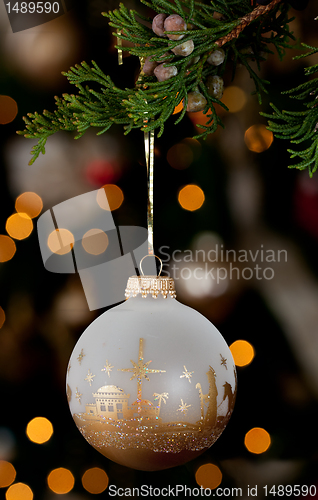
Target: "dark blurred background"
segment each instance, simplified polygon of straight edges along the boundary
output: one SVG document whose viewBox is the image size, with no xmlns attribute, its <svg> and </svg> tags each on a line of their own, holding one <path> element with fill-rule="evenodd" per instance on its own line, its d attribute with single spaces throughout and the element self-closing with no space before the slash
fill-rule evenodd
<svg viewBox="0 0 318 500">
<path fill-rule="evenodd" d="M 261 107 L 252 94 L 253 84 L 244 68 L 239 68 L 234 81 L 226 73 L 224 100 L 231 111 L 226 114 L 220 110 L 226 126 L 205 141 L 191 140 L 203 114 L 188 115 L 179 126 L 173 125 L 177 114 L 168 121 L 164 135 L 155 142 L 155 242 L 157 255 L 165 259 L 177 249 L 180 260 L 175 276 L 179 300 L 198 310 L 214 323 L 230 345 L 241 339 L 253 346 L 254 356 L 251 362 L 238 368 L 238 394 L 235 410 L 226 430 L 214 446 L 199 458 L 183 466 L 155 473 L 135 471 L 110 462 L 87 444 L 74 425 L 65 397 L 65 376 L 69 357 L 80 334 L 103 310 L 89 311 L 79 275 L 50 273 L 44 268 L 38 242 L 35 215 L 29 231 L 9 218 L 17 211 L 17 200 L 20 195 L 31 192 L 37 195 L 32 202 L 43 203 L 42 213 L 59 203 L 107 184 L 116 184 L 123 192 L 123 202 L 113 213 L 116 224 L 146 226 L 146 172 L 142 132 L 134 131 L 125 137 L 120 126 L 97 138 L 93 130 L 75 142 L 71 134 L 60 133 L 48 140 L 47 154 L 28 167 L 32 142 L 15 134 L 25 127 L 21 117 L 30 112 L 54 109 L 53 95 L 75 92 L 61 73 L 76 63 L 93 60 L 122 87 L 132 86 L 139 62 L 133 57 L 124 57 L 124 66 L 118 67 L 115 39 L 100 12 L 118 7 L 115 1 L 87 0 L 70 7 L 67 13 L 45 24 L 13 33 L 3 3 L 0 4 L 0 98 L 1 138 L 0 161 L 0 307 L 0 491 L 7 500 L 31 499 L 30 493 L 10 498 L 9 488 L 12 482 L 27 484 L 37 500 L 50 500 L 55 497 L 46 480 L 51 470 L 62 467 L 70 471 L 75 479 L 74 487 L 65 496 L 70 500 L 81 500 L 108 495 L 107 490 L 94 496 L 81 482 L 85 471 L 97 467 L 106 471 L 110 484 L 130 489 L 145 484 L 155 487 L 182 485 L 197 488 L 196 471 L 204 464 L 215 464 L 223 477 L 219 487 L 230 489 L 240 487 L 247 498 L 247 487 L 258 485 L 258 498 L 264 498 L 264 485 L 318 485 L 318 260 L 318 177 L 309 178 L 308 173 L 289 169 L 288 141 L 273 140 L 259 111 L 269 111 L 269 101 L 286 108 L 300 109 L 300 105 L 280 93 L 303 80 L 303 66 L 318 61 L 313 59 L 293 61 L 292 57 L 300 52 L 288 50 L 283 63 L 274 54 L 263 64 L 262 75 L 272 83 Z M 192 266 L 185 259 L 186 251 L 217 249 L 257 253 L 272 251 L 273 262 L 256 261 L 262 269 L 271 268 L 261 279 L 243 269 L 255 267 L 255 262 L 232 262 L 241 272 L 218 284 L 209 278 L 203 281 L 181 280 L 182 268 Z M 292 27 L 294 34 L 308 44 L 317 45 L 317 3 L 312 1 L 306 11 L 296 12 Z M 42 444 L 33 443 L 26 433 L 28 423 L 38 416 L 45 417 L 52 423 L 54 432 L 50 440 Z M 201 187 L 205 198 L 202 207 L 191 212 L 177 200 L 180 188 L 193 184 Z M 257 426 L 270 434 L 271 445 L 264 453 L 254 454 L 244 444 L 246 433 Z M 229 267 L 220 254 L 217 262 L 202 261 L 201 265 Z M 140 10 L 140 6 L 130 1 L 128 6 Z M 286 258 L 277 259 L 279 249 Z M 166 273 L 173 267 L 165 262 Z"/>
</svg>

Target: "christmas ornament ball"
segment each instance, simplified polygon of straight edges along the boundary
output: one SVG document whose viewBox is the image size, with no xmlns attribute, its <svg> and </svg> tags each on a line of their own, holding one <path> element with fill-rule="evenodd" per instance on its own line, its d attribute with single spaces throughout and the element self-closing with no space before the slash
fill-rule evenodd
<svg viewBox="0 0 318 500">
<path fill-rule="evenodd" d="M 87 441 L 98 451 L 115 462 L 135 469 L 153 471 L 180 465 L 200 455 L 214 443 L 226 426 L 233 410 L 236 393 L 236 370 L 230 350 L 220 333 L 203 315 L 175 300 L 174 280 L 164 277 L 129 278 L 126 291 L 127 301 L 104 313 L 89 326 L 77 342 L 70 359 L 67 376 L 67 395 L 71 413 L 78 428 Z"/>
</svg>

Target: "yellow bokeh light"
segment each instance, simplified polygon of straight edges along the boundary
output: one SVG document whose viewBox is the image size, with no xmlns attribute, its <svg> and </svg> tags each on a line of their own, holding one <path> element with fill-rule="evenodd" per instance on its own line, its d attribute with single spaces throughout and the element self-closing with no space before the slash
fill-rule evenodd
<svg viewBox="0 0 318 500">
<path fill-rule="evenodd" d="M 6 318 L 5 313 L 2 307 L 0 305 L 0 327 L 1 329 L 4 323 Z"/>
<path fill-rule="evenodd" d="M 104 470 L 96 467 L 86 470 L 82 478 L 82 483 L 84 488 L 90 493 L 95 494 L 99 494 L 103 492 L 107 487 L 109 482 L 109 478 Z"/>
<path fill-rule="evenodd" d="M 15 208 L 18 213 L 24 213 L 28 215 L 31 219 L 38 216 L 42 210 L 43 204 L 42 200 L 40 196 L 33 192 L 25 192 L 18 196 L 15 203 Z"/>
<path fill-rule="evenodd" d="M 0 95 L 0 124 L 7 124 L 13 121 L 17 115 L 18 111 L 18 107 L 16 101 L 9 96 L 5 95 Z"/>
<path fill-rule="evenodd" d="M 19 482 L 21 483 L 16 483 L 10 486 L 8 490 L 6 492 L 6 500 L 32 500 L 33 498 L 33 493 L 30 487 L 24 483 Z"/>
<path fill-rule="evenodd" d="M 178 200 L 181 206 L 185 209 L 189 211 L 194 211 L 198 209 L 204 204 L 205 198 L 203 190 L 197 185 L 189 184 L 180 190 L 178 196 Z"/>
<path fill-rule="evenodd" d="M 25 213 L 15 213 L 8 218 L 6 224 L 6 230 L 9 235 L 14 239 L 21 240 L 27 238 L 31 233 L 33 229 L 33 223 L 31 218 Z"/>
<path fill-rule="evenodd" d="M 212 489 L 210 490 L 217 488 L 221 484 L 222 480 L 222 473 L 218 466 L 213 464 L 209 463 L 201 466 L 197 469 L 195 476 L 196 481 L 198 485 L 205 489 Z"/>
<path fill-rule="evenodd" d="M 47 442 L 51 437 L 53 433 L 53 427 L 50 421 L 44 417 L 36 417 L 27 424 L 26 433 L 29 439 L 33 442 L 40 444 Z"/>
<path fill-rule="evenodd" d="M 230 349 L 236 366 L 245 366 L 251 363 L 255 355 L 254 347 L 248 342 L 244 340 L 237 340 L 230 345 Z"/>
<path fill-rule="evenodd" d="M 119 208 L 123 202 L 124 198 L 123 191 L 117 185 L 113 184 L 106 184 L 99 189 L 97 193 L 97 202 L 102 209 L 107 210 L 113 211 Z M 107 201 L 106 202 L 105 195 L 106 194 Z"/>
<path fill-rule="evenodd" d="M 11 463 L 4 460 L 0 460 L 0 488 L 7 487 L 13 483 L 15 479 L 16 475 L 16 472 L 14 467 Z"/>
<path fill-rule="evenodd" d="M 72 490 L 74 486 L 75 480 L 73 475 L 70 470 L 63 468 L 58 468 L 51 471 L 47 478 L 48 485 L 51 490 L 55 493 L 60 494 L 65 494 Z"/>
<path fill-rule="evenodd" d="M 268 149 L 271 145 L 273 141 L 274 137 L 272 132 L 268 130 L 265 125 L 261 124 L 253 125 L 246 130 L 244 137 L 245 142 L 248 149 L 256 153 L 260 153 Z"/>
<path fill-rule="evenodd" d="M 99 255 L 103 253 L 107 249 L 109 242 L 108 236 L 105 232 L 100 229 L 95 228 L 90 230 L 85 233 L 82 239 L 82 245 L 86 252 L 95 255 Z"/>
<path fill-rule="evenodd" d="M 269 433 L 263 428 L 256 427 L 248 431 L 245 436 L 244 443 L 246 447 L 251 453 L 258 454 L 264 453 L 269 447 L 271 443 L 271 439 Z"/>
<path fill-rule="evenodd" d="M 167 160 L 170 165 L 174 168 L 180 170 L 187 168 L 190 166 L 194 158 L 194 156 L 190 146 L 184 143 L 179 143 L 174 145 L 168 150 L 167 155 Z"/>
<path fill-rule="evenodd" d="M 239 87 L 235 86 L 230 86 L 225 88 L 223 96 L 221 100 L 229 109 L 229 112 L 234 113 L 241 111 L 244 107 L 247 101 L 246 93 Z"/>
<path fill-rule="evenodd" d="M 75 240 L 73 234 L 68 230 L 64 228 L 60 228 L 53 231 L 49 235 L 47 243 L 50 250 L 54 253 L 60 255 L 64 255 L 70 252 L 74 246 Z"/>
</svg>

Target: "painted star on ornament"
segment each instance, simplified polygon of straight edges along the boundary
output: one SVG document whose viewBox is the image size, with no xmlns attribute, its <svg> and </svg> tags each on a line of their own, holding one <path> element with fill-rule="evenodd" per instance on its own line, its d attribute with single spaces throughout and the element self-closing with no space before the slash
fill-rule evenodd
<svg viewBox="0 0 318 500">
<path fill-rule="evenodd" d="M 132 372 L 133 374 L 130 379 L 131 380 L 137 377 L 137 399 L 140 401 L 142 398 L 142 382 L 143 378 L 148 381 L 150 381 L 148 374 L 159 373 L 165 373 L 165 370 L 153 369 L 148 368 L 148 365 L 152 362 L 151 360 L 145 363 L 143 361 L 144 357 L 143 356 L 143 343 L 144 339 L 140 337 L 139 342 L 139 354 L 137 363 L 132 360 L 130 360 L 134 368 L 122 369 L 118 369 L 118 371 L 128 372 Z"/>
<path fill-rule="evenodd" d="M 110 372 L 113 370 L 111 369 L 115 366 L 111 366 L 107 359 L 106 360 L 106 364 L 102 370 L 101 368 L 101 371 L 105 371 L 108 375 L 109 378 L 110 376 Z"/>
<path fill-rule="evenodd" d="M 92 374 L 90 370 L 88 370 L 88 373 L 85 379 L 84 380 L 88 382 L 91 387 L 92 381 L 93 383 L 93 378 L 96 376 Z"/>
<path fill-rule="evenodd" d="M 186 368 L 186 366 L 184 366 L 183 376 L 182 374 L 180 377 L 180 378 L 184 378 L 184 377 L 189 380 L 190 384 L 191 382 L 190 378 L 191 378 L 193 373 L 195 372 L 193 371 L 189 372 Z"/>
<path fill-rule="evenodd" d="M 83 359 L 83 358 L 85 355 L 83 349 L 81 349 L 81 351 L 78 357 L 77 356 L 77 361 L 78 359 L 80 366 L 81 364 L 81 363 Z"/>
<path fill-rule="evenodd" d="M 76 388 L 76 394 L 75 396 L 76 398 L 79 402 L 81 405 L 81 400 L 82 394 L 79 392 L 77 386 Z"/>
<path fill-rule="evenodd" d="M 181 398 L 181 405 L 179 405 L 179 407 L 177 411 L 181 411 L 182 412 L 186 415 L 188 411 L 188 408 L 192 406 L 190 405 L 186 405 Z"/>
<path fill-rule="evenodd" d="M 221 364 L 223 367 L 224 365 L 227 370 L 227 359 L 222 356 L 222 354 L 220 354 L 221 360 Z"/>
</svg>

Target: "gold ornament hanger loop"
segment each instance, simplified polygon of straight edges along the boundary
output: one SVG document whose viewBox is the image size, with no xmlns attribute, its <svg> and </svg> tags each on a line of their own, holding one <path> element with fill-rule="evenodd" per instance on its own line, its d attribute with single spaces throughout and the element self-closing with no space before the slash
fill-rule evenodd
<svg viewBox="0 0 318 500">
<path fill-rule="evenodd" d="M 145 277 L 142 267 L 142 263 L 145 258 L 149 257 L 153 257 L 157 258 L 160 262 L 160 269 L 158 275 L 159 277 L 162 271 L 163 265 L 163 264 L 161 259 L 157 256 L 152 254 L 148 254 L 143 257 L 140 262 L 140 269 L 143 277 L 144 275 Z"/>
</svg>

